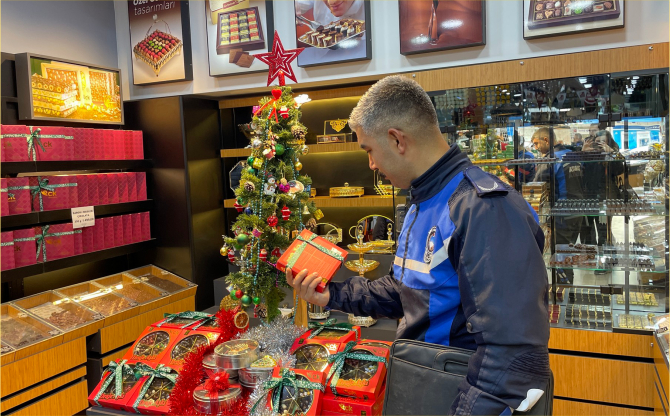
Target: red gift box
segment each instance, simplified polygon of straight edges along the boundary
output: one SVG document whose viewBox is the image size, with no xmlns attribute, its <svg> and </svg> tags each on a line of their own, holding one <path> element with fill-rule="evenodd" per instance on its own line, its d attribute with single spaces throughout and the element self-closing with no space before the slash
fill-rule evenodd
<svg viewBox="0 0 670 416">
<path fill-rule="evenodd" d="M 30 177 L 29 182 L 31 191 L 31 203 L 33 211 L 44 211 L 64 209 L 70 208 L 73 200 L 72 194 L 74 194 L 74 199 L 76 202 L 76 183 L 71 183 L 70 177 L 62 175 L 60 176 L 44 176 Z"/>
<path fill-rule="evenodd" d="M 105 130 L 101 129 L 93 129 L 94 156 L 94 160 L 105 160 L 105 139 L 104 134 Z"/>
<path fill-rule="evenodd" d="M 75 229 L 74 232 L 74 256 L 79 255 L 84 253 L 83 246 L 83 230 L 81 229 Z"/>
<path fill-rule="evenodd" d="M 114 204 L 119 203 L 119 179 L 118 174 L 111 173 L 105 175 L 107 180 L 108 204 Z"/>
<path fill-rule="evenodd" d="M 128 201 L 131 202 L 138 201 L 137 182 L 138 181 L 136 172 L 125 172 L 126 178 L 127 187 L 128 195 Z"/>
<path fill-rule="evenodd" d="M 75 186 L 69 187 L 69 206 L 66 208 L 78 207 L 79 201 L 79 184 L 77 180 L 77 175 L 71 175 L 69 176 L 61 176 L 68 180 L 70 184 Z"/>
<path fill-rule="evenodd" d="M 21 267 L 36 264 L 36 252 L 35 231 L 32 227 L 27 229 L 17 230 L 13 231 L 14 247 L 14 259 L 16 267 Z"/>
<path fill-rule="evenodd" d="M 339 353 L 344 358 L 344 362 L 337 380 L 334 386 L 336 391 L 333 391 L 333 384 L 335 380 L 335 374 L 333 369 L 327 374 L 328 380 L 327 391 L 337 395 L 355 397 L 364 400 L 373 400 L 381 393 L 386 377 L 386 365 L 388 361 L 390 353 L 389 349 L 385 347 L 377 347 L 369 345 L 358 345 L 354 342 L 350 342 Z M 351 368 L 346 367 L 365 365 L 366 368 L 373 367 L 376 369 L 373 374 L 365 373 L 371 377 L 367 379 L 360 378 L 360 374 L 354 374 Z M 356 354 L 376 357 L 375 361 L 362 360 L 347 356 L 346 354 Z"/>
<path fill-rule="evenodd" d="M 7 178 L 0 178 L 0 216 L 5 216 L 9 215 L 8 195 L 7 182 Z"/>
<path fill-rule="evenodd" d="M 28 140 L 31 135 L 31 131 L 28 126 L 20 125 L 0 125 L 0 140 L 2 143 L 3 157 L 3 161 L 9 162 L 24 161 L 29 161 Z"/>
<path fill-rule="evenodd" d="M 136 362 L 125 360 L 116 360 L 111 362 L 104 372 L 101 379 L 88 398 L 90 405 L 120 410 L 125 409 L 127 403 L 132 396 L 137 396 L 140 385 L 139 381 L 135 377 L 134 370 Z M 122 381 L 120 394 L 116 395 L 116 376 L 121 376 Z"/>
<path fill-rule="evenodd" d="M 114 228 L 114 246 L 120 246 L 124 245 L 124 238 L 123 221 L 122 216 L 115 216 L 110 218 L 113 220 Z"/>
<path fill-rule="evenodd" d="M 321 372 L 297 369 L 288 369 L 277 367 L 275 367 L 272 375 L 272 379 L 280 379 L 285 376 L 290 377 L 295 377 L 296 381 L 301 380 L 323 386 L 325 381 L 325 374 Z M 314 416 L 321 415 L 321 410 L 322 398 L 324 394 L 322 390 L 317 388 L 313 389 L 308 389 L 313 395 L 309 409 L 300 409 L 302 410 L 301 414 L 308 416 Z M 267 400 L 267 407 L 272 408 L 274 404 L 272 401 L 273 389 L 268 393 Z M 281 393 L 280 402 L 284 399 L 288 399 Z M 277 408 L 279 409 L 279 413 L 281 413 L 281 405 L 279 404 Z M 288 392 L 285 388 L 283 392 Z"/>
<path fill-rule="evenodd" d="M 121 216 L 123 225 L 123 244 L 126 245 L 133 243 L 133 236 L 132 221 L 131 216 L 129 214 Z"/>
<path fill-rule="evenodd" d="M 100 203 L 99 179 L 99 175 L 95 174 L 91 174 L 87 175 L 81 175 L 86 177 L 87 191 L 89 203 L 90 206 L 102 205 Z"/>
<path fill-rule="evenodd" d="M 82 228 L 82 243 L 83 253 L 87 253 L 95 251 L 94 243 L 95 235 L 95 224 L 94 226 L 86 227 Z"/>
<path fill-rule="evenodd" d="M 135 213 L 131 214 L 130 213 L 132 232 L 132 242 L 134 243 L 138 242 L 143 241 L 142 224 L 141 213 Z"/>
<path fill-rule="evenodd" d="M 125 132 L 122 130 L 113 130 L 113 144 L 114 148 L 113 153 L 113 158 L 116 160 L 121 160 L 125 159 Z"/>
<path fill-rule="evenodd" d="M 146 176 L 146 172 L 138 172 L 136 173 L 137 183 L 137 200 L 140 201 L 147 200 L 147 193 Z"/>
<path fill-rule="evenodd" d="M 0 270 L 7 270 L 15 268 L 14 247 L 13 234 L 12 230 L 7 232 L 0 232 Z"/>
<path fill-rule="evenodd" d="M 99 201 L 98 201 L 100 205 L 105 205 L 110 203 L 110 200 L 108 190 L 110 185 L 109 174 L 97 174 L 96 176 L 97 180 Z"/>
<path fill-rule="evenodd" d="M 140 213 L 141 219 L 141 240 L 139 241 L 146 241 L 151 239 L 150 222 L 150 217 L 149 212 L 142 212 L 144 213 Z"/>
<path fill-rule="evenodd" d="M 123 130 L 124 134 L 124 150 L 125 152 L 124 159 L 134 159 L 133 138 L 133 131 L 127 130 Z"/>
<path fill-rule="evenodd" d="M 8 202 L 9 215 L 22 214 L 31 212 L 31 194 L 30 181 L 29 177 L 18 177 L 16 178 L 7 178 Z"/>
<path fill-rule="evenodd" d="M 179 341 L 183 329 L 175 328 L 157 328 L 153 326 L 147 326 L 129 349 L 128 349 L 122 358 L 129 360 L 137 360 L 155 365 L 161 362 L 164 356 L 168 355 L 172 347 Z M 162 348 L 155 345 L 165 346 Z"/>
<path fill-rule="evenodd" d="M 152 415 L 168 414 L 169 410 L 169 395 L 178 375 L 179 368 L 171 368 L 162 364 L 156 366 L 142 363 L 139 363 L 134 370 L 142 376 L 138 383 L 141 387 L 134 391 L 134 395 L 127 403 L 124 410 L 128 412 Z"/>
<path fill-rule="evenodd" d="M 309 322 L 309 326 L 310 330 L 306 332 L 295 340 L 291 349 L 291 353 L 300 346 L 305 344 L 309 341 L 324 344 L 330 343 L 339 345 L 337 348 L 332 347 L 328 348 L 331 353 L 338 352 L 345 347 L 340 348 L 340 346 L 352 341 L 356 341 L 360 339 L 361 330 L 359 326 L 352 325 L 347 323 L 337 323 L 335 319 L 330 319 L 322 323 L 318 322 Z"/>
<path fill-rule="evenodd" d="M 89 128 L 82 128 L 78 130 L 80 130 L 83 137 L 84 148 L 85 150 L 85 160 L 96 160 L 95 142 L 96 138 L 96 134 L 95 129 Z"/>
<path fill-rule="evenodd" d="M 38 161 L 62 161 L 73 160 L 74 156 L 74 129 L 70 127 L 30 127 L 35 131 L 39 130 L 36 135 L 33 147 L 36 152 Z"/>
<path fill-rule="evenodd" d="M 216 322 L 216 316 L 208 313 L 202 312 L 185 311 L 174 314 L 169 314 L 159 321 L 152 324 L 153 327 L 158 328 L 187 329 L 194 326 L 199 325 L 197 329 L 204 329 L 210 332 L 220 332 Z"/>
<path fill-rule="evenodd" d="M 309 274 L 316 273 L 321 277 L 321 281 L 315 291 L 322 292 L 332 277 L 341 266 L 348 253 L 343 249 L 323 238 L 305 229 L 299 235 L 296 239 L 282 255 L 277 262 L 277 269 L 282 272 L 285 272 L 287 268 L 292 270 L 294 275 L 307 268 Z"/>
<path fill-rule="evenodd" d="M 114 130 L 104 129 L 106 130 L 102 130 L 103 146 L 103 160 L 113 160 L 115 157 L 115 137 Z"/>
<path fill-rule="evenodd" d="M 129 202 L 128 182 L 128 178 L 126 173 L 117 173 L 115 174 L 118 185 L 118 199 L 119 203 Z"/>
<path fill-rule="evenodd" d="M 77 175 L 73 177 L 76 181 L 77 185 L 77 194 L 78 198 L 76 203 L 73 207 L 91 206 L 90 200 L 88 192 L 88 186 L 90 175 Z"/>
<path fill-rule="evenodd" d="M 143 135 L 142 131 L 133 131 L 133 159 L 144 159 L 143 139 Z"/>
<path fill-rule="evenodd" d="M 115 247 L 116 243 L 115 232 L 115 226 L 113 217 L 107 217 L 101 219 L 102 224 L 104 228 L 104 248 L 106 249 L 110 248 Z"/>
<path fill-rule="evenodd" d="M 74 128 L 72 132 L 73 136 L 73 160 L 87 160 L 86 153 L 86 148 L 84 130 L 86 129 L 78 128 Z"/>
<path fill-rule="evenodd" d="M 48 225 L 40 227 L 34 227 L 37 245 L 37 261 L 42 262 L 49 261 L 72 256 L 74 255 L 74 231 L 70 222 L 66 224 L 60 224 Z"/>
<path fill-rule="evenodd" d="M 358 416 L 381 416 L 385 394 L 385 383 L 382 387 L 381 392 L 376 398 L 372 398 L 365 400 L 357 398 L 342 396 L 335 396 L 327 389 L 322 401 L 322 409 L 321 416 L 353 415 Z"/>
<path fill-rule="evenodd" d="M 187 329 L 183 329 L 174 344 L 169 347 L 167 353 L 161 358 L 160 363 L 167 365 L 172 368 L 181 368 L 188 353 L 196 351 L 200 346 L 211 345 L 216 342 L 220 335 L 220 331 L 210 331 L 201 327 L 195 330 Z"/>
<path fill-rule="evenodd" d="M 93 251 L 97 251 L 105 249 L 109 247 L 106 238 L 106 229 L 105 225 L 106 219 L 104 218 L 96 219 L 95 224 L 92 228 L 93 232 Z M 112 234 L 113 232 L 113 223 L 112 225 Z M 111 239 L 113 240 L 113 233 Z"/>
</svg>

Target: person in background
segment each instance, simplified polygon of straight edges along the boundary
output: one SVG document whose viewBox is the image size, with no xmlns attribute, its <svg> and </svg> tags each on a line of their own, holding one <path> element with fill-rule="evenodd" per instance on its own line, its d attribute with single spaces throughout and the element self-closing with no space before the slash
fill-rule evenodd
<svg viewBox="0 0 670 416">
<path fill-rule="evenodd" d="M 518 165 L 518 173 L 519 183 L 524 184 L 533 181 L 535 177 L 536 171 L 536 167 L 534 163 L 527 163 L 529 164 Z M 531 162 L 533 162 L 529 159 L 534 159 L 535 157 L 532 152 L 527 149 L 521 144 L 518 149 L 517 154 L 515 155 L 517 159 L 527 159 Z M 518 131 L 514 128 L 514 139 L 515 143 L 520 143 Z"/>
<path fill-rule="evenodd" d="M 572 145 L 573 151 L 581 151 L 584 144 L 583 139 L 581 133 L 575 133 L 572 139 Z"/>
</svg>

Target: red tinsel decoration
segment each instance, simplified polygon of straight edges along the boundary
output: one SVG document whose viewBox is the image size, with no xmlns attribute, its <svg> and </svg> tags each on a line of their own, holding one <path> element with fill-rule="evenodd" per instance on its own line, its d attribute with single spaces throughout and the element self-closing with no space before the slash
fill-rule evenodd
<svg viewBox="0 0 670 416">
<path fill-rule="evenodd" d="M 237 328 L 234 324 L 233 318 L 239 310 L 236 308 L 230 311 L 224 310 L 220 310 L 216 315 L 217 325 L 221 332 L 220 336 L 215 343 L 200 348 L 186 357 L 183 367 L 178 376 L 177 381 L 170 395 L 169 401 L 170 415 L 198 415 L 193 405 L 193 392 L 196 387 L 204 382 L 205 376 L 202 365 L 203 358 L 205 355 L 213 353 L 216 346 L 232 339 L 240 333 L 246 331 L 247 328 L 241 329 Z M 246 406 L 249 394 L 243 391 L 242 396 L 231 409 L 224 411 L 223 415 L 231 416 L 234 415 L 242 415 L 246 413 Z"/>
</svg>

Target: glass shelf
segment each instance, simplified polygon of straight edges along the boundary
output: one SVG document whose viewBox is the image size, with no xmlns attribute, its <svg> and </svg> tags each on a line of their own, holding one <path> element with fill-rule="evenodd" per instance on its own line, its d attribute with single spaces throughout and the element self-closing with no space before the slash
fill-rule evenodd
<svg viewBox="0 0 670 416">
<path fill-rule="evenodd" d="M 657 158 L 639 158 L 617 159 L 610 158 L 602 159 L 586 159 L 564 160 L 560 159 L 550 160 L 527 159 L 521 160 L 496 161 L 492 160 L 471 160 L 472 163 L 479 166 L 511 166 L 533 164 L 533 165 L 563 163 L 593 163 L 598 162 L 602 163 L 619 162 L 624 162 L 628 164 L 636 162 L 639 164 L 643 164 L 655 161 L 665 161 L 665 157 L 661 157 Z"/>
<path fill-rule="evenodd" d="M 664 259 L 660 257 L 642 256 L 620 256 L 615 259 L 620 264 L 611 264 L 613 257 L 608 255 L 600 255 L 592 254 L 593 258 L 589 258 L 589 255 L 585 253 L 556 253 L 552 255 L 547 254 L 544 256 L 546 267 L 552 269 L 567 269 L 580 270 L 603 271 L 628 271 L 642 273 L 667 273 L 667 269 L 664 264 Z M 566 263 L 566 258 L 572 258 L 571 263 Z"/>
</svg>

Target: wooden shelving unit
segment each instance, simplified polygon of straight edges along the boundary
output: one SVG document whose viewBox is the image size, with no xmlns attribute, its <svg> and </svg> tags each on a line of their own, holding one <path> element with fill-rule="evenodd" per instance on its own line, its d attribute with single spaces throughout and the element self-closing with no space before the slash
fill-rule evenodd
<svg viewBox="0 0 670 416">
<path fill-rule="evenodd" d="M 143 160 L 95 160 L 73 161 L 39 161 L 17 162 L 3 162 L 0 169 L 2 175 L 12 175 L 20 173 L 35 172 L 75 171 L 87 171 L 124 170 L 149 170 L 153 165 L 152 159 L 145 159 Z"/>
<path fill-rule="evenodd" d="M 341 198 L 334 198 L 323 196 L 318 196 L 310 199 L 310 201 L 314 201 L 319 208 L 366 207 L 389 207 L 393 205 L 394 198 L 389 197 L 385 197 L 373 195 L 365 195 L 361 197 Z M 235 199 L 226 199 L 224 202 L 224 208 L 234 208 Z M 396 196 L 395 199 L 396 204 L 405 202 L 405 196 Z"/>
<path fill-rule="evenodd" d="M 345 143 L 314 144 L 308 145 L 309 149 L 309 154 L 321 153 L 344 152 L 351 152 L 358 151 L 363 152 L 358 143 L 356 142 L 349 142 Z M 251 155 L 251 148 L 244 148 L 240 149 L 221 149 L 221 158 L 232 157 L 247 157 Z"/>
</svg>

